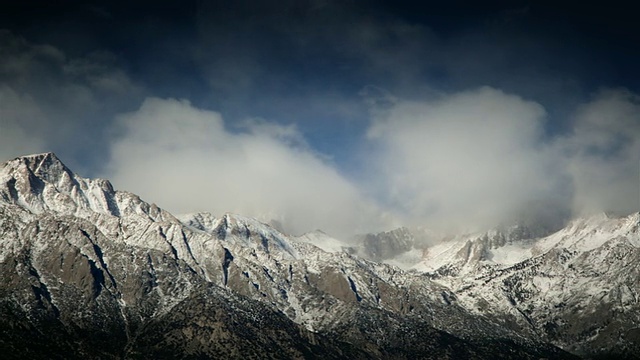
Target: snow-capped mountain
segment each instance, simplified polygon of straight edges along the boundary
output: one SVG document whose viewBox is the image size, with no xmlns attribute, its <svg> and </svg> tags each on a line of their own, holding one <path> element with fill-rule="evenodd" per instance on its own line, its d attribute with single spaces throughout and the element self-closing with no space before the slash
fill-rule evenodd
<svg viewBox="0 0 640 360">
<path fill-rule="evenodd" d="M 640 214 L 636 213 L 623 218 L 611 218 L 604 214 L 574 220 L 561 230 L 545 237 L 503 242 L 504 236 L 494 232 L 471 238 L 454 240 L 437 245 L 427 251 L 425 258 L 416 268 L 429 274 L 434 281 L 448 287 L 456 294 L 459 304 L 472 312 L 489 316 L 504 325 L 523 333 L 532 333 L 576 354 L 609 357 L 612 352 L 634 358 L 640 351 L 638 328 L 640 322 L 639 283 L 640 237 Z"/>
<path fill-rule="evenodd" d="M 176 216 L 127 192 L 115 190 L 107 180 L 81 178 L 66 167 L 53 153 L 19 157 L 0 166 L 0 337 L 1 352 L 15 358 L 212 358 L 216 357 L 337 358 L 574 358 L 556 345 L 580 355 L 631 353 L 637 346 L 635 330 L 639 325 L 637 302 L 637 218 L 585 220 L 548 237 L 533 239 L 494 233 L 476 238 L 457 238 L 416 253 L 411 232 L 405 229 L 363 237 L 364 248 L 349 247 L 319 231 L 294 238 L 254 219 L 228 213 L 218 217 L 205 213 Z M 422 261 L 411 271 L 367 259 L 396 259 L 409 253 Z M 594 312 L 598 320 L 591 328 L 586 325 Z"/>
</svg>

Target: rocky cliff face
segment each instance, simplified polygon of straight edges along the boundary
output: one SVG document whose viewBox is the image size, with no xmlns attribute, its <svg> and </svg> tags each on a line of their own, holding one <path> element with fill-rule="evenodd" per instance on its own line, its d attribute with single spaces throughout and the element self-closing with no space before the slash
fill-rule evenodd
<svg viewBox="0 0 640 360">
<path fill-rule="evenodd" d="M 528 259 L 508 266 L 486 265 L 487 256 L 467 256 L 457 273 L 402 271 L 396 267 L 364 259 L 340 248 L 330 253 L 312 244 L 319 234 L 294 239 L 256 220 L 235 215 L 194 214 L 178 218 L 128 192 L 114 190 L 109 181 L 77 177 L 52 153 L 20 157 L 0 166 L 0 352 L 14 358 L 274 358 L 573 358 L 553 344 L 582 353 L 623 333 L 625 351 L 635 350 L 636 298 L 635 245 L 621 238 L 582 252 L 570 247 L 588 238 L 574 241 L 562 236 L 535 244 Z M 411 244 L 410 234 L 400 231 L 384 235 L 390 242 L 379 241 L 375 255 L 392 256 Z M 610 282 L 604 297 L 572 297 L 567 290 L 586 283 L 588 292 Z M 627 264 L 629 271 L 614 271 L 601 267 L 582 267 L 566 278 L 570 264 L 596 262 L 614 265 Z M 588 332 L 581 325 L 594 308 L 600 325 Z M 605 299 L 622 307 L 591 307 L 596 299 Z M 628 289 L 611 285 L 625 279 Z M 612 350 L 609 340 L 596 349 Z M 549 300 L 556 291 L 567 295 Z M 585 313 L 571 312 L 579 305 Z M 552 290 L 541 292 L 544 283 Z M 501 249 L 509 243 L 494 245 Z"/>
</svg>

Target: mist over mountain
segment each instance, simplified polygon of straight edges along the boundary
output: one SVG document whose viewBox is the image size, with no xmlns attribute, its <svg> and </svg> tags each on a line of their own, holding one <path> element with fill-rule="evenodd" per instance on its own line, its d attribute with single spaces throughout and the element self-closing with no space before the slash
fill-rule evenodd
<svg viewBox="0 0 640 360">
<path fill-rule="evenodd" d="M 367 178 L 351 180 L 307 146 L 303 136 L 297 129 L 264 122 L 249 123 L 240 134 L 227 129 L 219 114 L 200 110 L 188 103 L 172 100 L 148 99 L 138 111 L 121 117 L 122 136 L 114 143 L 107 173 L 117 183 L 152 197 L 174 212 L 198 210 L 219 213 L 232 211 L 260 217 L 270 214 L 282 223 L 287 231 L 298 234 L 319 228 L 341 237 L 367 232 L 389 230 L 400 225 L 425 226 L 451 232 L 487 230 L 498 226 L 523 222 L 556 229 L 572 217 L 593 214 L 603 211 L 626 215 L 637 209 L 640 199 L 637 184 L 637 155 L 640 151 L 640 133 L 636 134 L 640 107 L 636 96 L 624 91 L 604 91 L 578 110 L 571 132 L 551 138 L 544 134 L 545 112 L 539 104 L 490 88 L 484 88 L 425 102 L 397 102 L 378 117 L 368 131 L 368 138 L 377 149 L 365 155 Z M 166 191 L 175 184 L 181 191 Z"/>
</svg>

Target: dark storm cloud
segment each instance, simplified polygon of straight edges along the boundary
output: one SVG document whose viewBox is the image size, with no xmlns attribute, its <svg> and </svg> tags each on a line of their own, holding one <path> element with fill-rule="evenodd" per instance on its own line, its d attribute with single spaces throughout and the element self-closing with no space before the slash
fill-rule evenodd
<svg viewBox="0 0 640 360">
<path fill-rule="evenodd" d="M 0 107 L 1 111 L 0 126 L 0 152 L 5 159 L 31 152 L 54 150 L 71 158 L 71 164 L 75 164 L 88 171 L 96 171 L 96 166 L 89 165 L 88 161 L 104 155 L 107 144 L 106 130 L 109 126 L 110 117 L 126 108 L 126 103 L 140 95 L 140 88 L 131 81 L 127 74 L 118 67 L 116 58 L 109 52 L 94 52 L 78 58 L 70 58 L 59 48 L 46 44 L 35 44 L 7 30 L 0 30 Z"/>
<path fill-rule="evenodd" d="M 6 15 L 3 21 L 20 29 L 20 33 L 40 43 L 49 43 L 76 57 L 102 48 L 121 55 L 132 79 L 153 88 L 156 96 L 189 98 L 196 104 L 223 112 L 232 120 L 249 116 L 259 116 L 283 122 L 307 122 L 311 129 L 318 129 L 318 123 L 366 122 L 366 113 L 357 94 L 367 85 L 383 87 L 397 96 L 419 98 L 434 91 L 453 91 L 487 85 L 516 93 L 544 104 L 553 118 L 558 111 L 558 121 L 599 86 L 625 86 L 638 91 L 630 75 L 639 50 L 631 48 L 633 24 L 624 8 L 616 8 L 615 4 L 602 9 L 584 5 L 576 9 L 537 2 L 533 4 L 523 1 L 510 3 L 488 2 L 477 5 L 460 3 L 424 4 L 408 1 L 306 1 L 172 2 L 110 2 L 96 1 L 73 5 L 13 5 L 23 13 Z M 335 113 L 331 101 L 324 107 L 307 105 L 316 99 L 340 99 L 335 107 L 347 111 Z"/>
<path fill-rule="evenodd" d="M 633 41 L 629 19 L 623 9 L 602 11 L 603 18 L 596 17 L 600 10 L 586 6 L 575 9 L 537 3 L 518 2 L 508 5 L 493 3 L 479 5 L 449 4 L 419 4 L 401 1 L 390 4 L 383 2 L 289 1 L 276 4 L 269 2 L 242 1 L 222 6 L 219 2 L 206 2 L 197 8 L 197 36 L 195 40 L 195 60 L 210 88 L 209 103 L 230 116 L 252 114 L 287 121 L 307 122 L 311 128 L 318 122 L 342 123 L 346 121 L 367 122 L 358 94 L 366 86 L 381 87 L 400 97 L 418 99 L 439 92 L 451 92 L 481 86 L 492 86 L 543 103 L 552 120 L 548 125 L 552 131 L 566 130 L 565 118 L 599 86 L 625 86 L 637 91 L 638 84 L 629 76 L 622 78 L 618 75 L 621 66 L 627 69 L 626 75 L 639 72 L 630 65 L 629 57 L 639 58 L 638 51 L 629 46 Z M 327 99 L 340 98 L 342 107 L 350 103 L 348 116 L 307 107 L 316 97 Z M 615 41 L 609 41 L 610 34 L 615 34 Z M 325 109 L 334 108 L 329 101 Z"/>
<path fill-rule="evenodd" d="M 441 93 L 488 85 L 543 103 L 551 117 L 561 121 L 586 95 L 584 79 L 591 69 L 589 55 L 574 48 L 565 49 L 560 41 L 546 35 L 532 10 L 525 7 L 483 9 L 479 6 L 460 15 L 460 7 L 425 6 L 414 8 L 414 13 L 403 13 L 404 8 L 374 2 L 290 1 L 274 5 L 269 2 L 242 1 L 222 6 L 219 2 L 204 3 L 196 10 L 197 36 L 193 39 L 194 59 L 209 87 L 204 101 L 195 98 L 194 103 L 220 111 L 231 121 L 247 116 L 258 116 L 283 123 L 296 122 L 320 151 L 336 154 L 346 170 L 358 164 L 353 157 L 354 138 L 367 126 L 369 113 L 362 95 L 369 88 L 378 88 L 405 99 L 422 99 L 437 96 Z M 563 128 L 559 121 L 548 124 L 551 128 Z"/>
</svg>

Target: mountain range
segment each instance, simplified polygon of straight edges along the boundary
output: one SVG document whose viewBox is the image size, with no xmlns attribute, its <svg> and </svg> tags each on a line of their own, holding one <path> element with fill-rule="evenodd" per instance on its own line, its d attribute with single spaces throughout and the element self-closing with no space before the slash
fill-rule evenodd
<svg viewBox="0 0 640 360">
<path fill-rule="evenodd" d="M 319 231 L 297 236 L 287 234 L 255 219 L 234 214 L 215 215 L 207 213 L 175 215 L 129 192 L 116 190 L 108 180 L 84 178 L 69 170 L 52 152 L 15 158 L 0 165 L 0 352 L 4 358 L 59 359 L 255 358 L 456 359 L 517 359 L 638 358 L 640 351 L 640 248 L 639 214 L 613 218 L 604 214 L 572 220 L 557 232 L 538 231 L 535 227 L 511 226 L 482 233 L 454 235 L 427 242 L 415 231 L 404 228 L 360 236 L 348 244 Z"/>
</svg>

